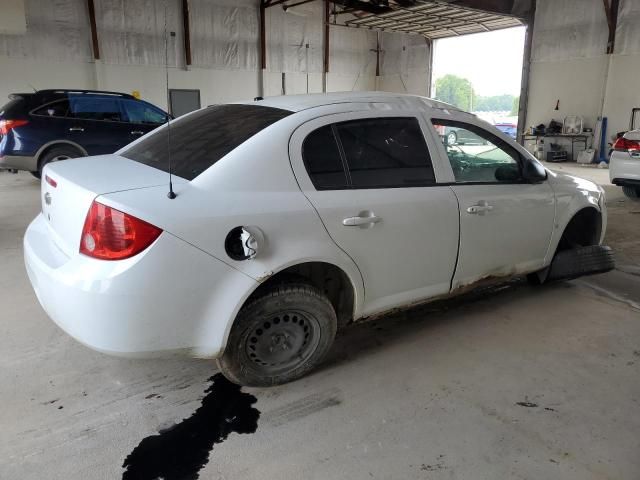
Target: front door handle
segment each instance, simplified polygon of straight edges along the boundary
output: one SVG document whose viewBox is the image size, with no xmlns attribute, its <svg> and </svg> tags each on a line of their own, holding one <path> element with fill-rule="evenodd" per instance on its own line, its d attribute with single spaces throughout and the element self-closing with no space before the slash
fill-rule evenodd
<svg viewBox="0 0 640 480">
<path fill-rule="evenodd" d="M 344 218 L 342 222 L 344 226 L 356 226 L 365 228 L 374 226 L 375 224 L 380 222 L 382 219 L 378 217 L 373 214 L 367 214 L 366 212 L 362 212 L 357 216 Z"/>
<path fill-rule="evenodd" d="M 144 133 L 143 131 L 135 130 L 136 131 L 131 131 L 130 134 L 133 135 L 143 135 Z"/>
<path fill-rule="evenodd" d="M 72 127 L 68 129 L 70 130 L 68 131 L 73 132 L 83 132 L 84 130 L 84 128 L 82 127 Z"/>
<path fill-rule="evenodd" d="M 487 212 L 489 212 L 493 210 L 493 206 L 489 205 L 485 203 L 483 203 L 479 204 L 473 205 L 467 208 L 467 213 L 472 214 L 476 214 L 483 215 Z"/>
</svg>

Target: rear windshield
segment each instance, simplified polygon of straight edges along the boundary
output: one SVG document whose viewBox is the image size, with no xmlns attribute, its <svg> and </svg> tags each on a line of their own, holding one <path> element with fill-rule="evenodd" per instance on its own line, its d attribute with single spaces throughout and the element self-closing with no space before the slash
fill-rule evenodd
<svg viewBox="0 0 640 480">
<path fill-rule="evenodd" d="M 24 98 L 18 97 L 16 98 L 10 98 L 10 100 L 0 108 L 0 118 L 14 115 L 18 115 L 26 113 L 22 107 L 25 102 Z"/>
<path fill-rule="evenodd" d="M 265 128 L 293 113 L 286 110 L 256 105 L 220 105 L 208 107 L 172 122 L 170 128 L 170 144 L 172 171 L 175 175 L 191 180 L 210 167 L 232 150 Z M 126 148 L 119 154 L 125 157 L 164 171 L 169 172 L 169 155 L 167 129 L 162 128 L 136 144 Z"/>
</svg>

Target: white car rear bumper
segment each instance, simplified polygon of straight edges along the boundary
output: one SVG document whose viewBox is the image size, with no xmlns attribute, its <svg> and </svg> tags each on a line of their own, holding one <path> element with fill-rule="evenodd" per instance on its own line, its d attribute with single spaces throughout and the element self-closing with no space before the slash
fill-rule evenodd
<svg viewBox="0 0 640 480">
<path fill-rule="evenodd" d="M 110 354 L 126 356 L 148 356 L 178 351 L 186 351 L 196 356 L 215 357 L 222 353 L 231 324 L 242 304 L 256 285 L 256 281 L 172 235 L 165 232 L 145 251 L 131 258 L 118 261 L 101 261 L 79 254 L 68 257 L 52 242 L 46 219 L 40 214 L 28 227 L 24 240 L 24 250 L 26 269 L 37 296 L 46 313 L 67 333 L 90 348 Z"/>
<path fill-rule="evenodd" d="M 612 153 L 610 160 L 609 173 L 611 182 L 618 185 L 631 184 L 635 184 L 640 185 L 640 158 L 637 157 L 633 157 L 626 152 L 616 152 L 618 151 Z"/>
</svg>

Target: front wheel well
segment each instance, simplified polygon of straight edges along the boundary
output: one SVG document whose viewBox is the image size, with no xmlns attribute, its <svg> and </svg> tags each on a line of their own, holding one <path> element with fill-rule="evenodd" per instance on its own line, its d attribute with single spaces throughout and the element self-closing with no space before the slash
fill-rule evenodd
<svg viewBox="0 0 640 480">
<path fill-rule="evenodd" d="M 557 251 L 567 250 L 572 248 L 599 245 L 602 226 L 602 219 L 601 214 L 595 207 L 588 207 L 578 211 L 572 218 L 566 226 L 558 245 Z"/>
<path fill-rule="evenodd" d="M 275 274 L 261 284 L 250 296 L 244 304 L 248 304 L 255 298 L 264 294 L 275 286 L 281 285 L 285 283 L 300 282 L 307 283 L 314 286 L 327 296 L 336 313 L 339 328 L 349 323 L 353 317 L 354 301 L 355 295 L 354 288 L 348 275 L 340 268 L 332 264 L 324 262 L 307 262 L 289 267 Z"/>
</svg>

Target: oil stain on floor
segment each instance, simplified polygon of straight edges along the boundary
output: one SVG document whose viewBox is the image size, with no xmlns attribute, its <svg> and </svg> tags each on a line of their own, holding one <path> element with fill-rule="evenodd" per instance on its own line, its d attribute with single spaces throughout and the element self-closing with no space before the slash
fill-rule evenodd
<svg viewBox="0 0 640 480">
<path fill-rule="evenodd" d="M 260 412 L 252 406 L 257 400 L 254 396 L 241 391 L 241 387 L 230 382 L 219 373 L 208 379 L 212 383 L 207 389 L 201 405 L 190 417 L 173 426 L 142 440 L 127 457 L 123 464 L 123 480 L 195 480 L 199 478 L 199 472 L 208 462 L 210 453 L 215 444 L 223 442 L 230 433 L 248 434 L 256 432 Z"/>
</svg>

